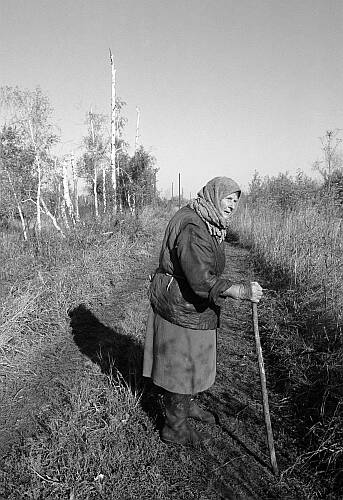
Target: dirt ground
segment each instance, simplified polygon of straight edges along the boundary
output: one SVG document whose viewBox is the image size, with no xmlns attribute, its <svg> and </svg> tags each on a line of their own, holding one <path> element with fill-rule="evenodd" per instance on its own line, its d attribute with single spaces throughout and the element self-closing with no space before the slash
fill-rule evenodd
<svg viewBox="0 0 343 500">
<path fill-rule="evenodd" d="M 250 303 L 228 300 L 223 307 L 221 325 L 218 331 L 217 376 L 215 385 L 208 391 L 200 396 L 200 402 L 216 413 L 220 423 L 213 427 L 195 423 L 197 429 L 206 430 L 210 437 L 198 451 L 176 447 L 169 448 L 159 442 L 158 433 L 161 417 L 150 408 L 158 400 L 148 392 L 148 385 L 139 410 L 146 414 L 152 428 L 154 439 L 163 452 L 165 465 L 162 472 L 164 479 L 169 485 L 169 492 L 164 498 L 182 498 L 242 500 L 247 499 L 298 499 L 305 498 L 296 484 L 274 477 L 270 469 L 269 458 L 263 415 L 258 367 L 255 349 Z M 115 301 L 94 304 L 93 310 L 79 308 L 71 314 L 71 327 L 66 324 L 66 332 L 59 337 L 54 344 L 41 342 L 36 359 L 32 359 L 29 367 L 24 367 L 25 387 L 17 376 L 15 386 L 8 381 L 2 395 L 7 404 L 0 409 L 0 417 L 3 425 L 0 431 L 0 447 L 3 455 L 24 437 L 29 436 L 34 419 L 34 408 L 43 407 L 53 396 L 54 384 L 70 384 L 73 378 L 78 379 L 94 358 L 94 336 L 89 335 L 87 343 L 81 340 L 84 326 L 96 336 L 96 341 L 104 349 L 112 349 L 113 331 L 118 331 L 118 324 L 126 322 L 129 310 L 133 322 L 135 310 L 140 308 L 147 315 L 146 281 L 143 277 L 149 274 L 157 261 L 157 249 L 152 258 L 144 258 L 137 264 L 136 275 L 118 288 Z M 278 412 L 278 396 L 269 389 L 269 395 L 277 458 L 281 472 L 290 466 L 291 452 L 286 431 L 283 427 L 282 416 Z M 252 269 L 248 251 L 234 244 L 227 244 L 227 277 L 234 281 L 257 280 L 263 285 Z M 121 353 L 127 348 L 137 351 L 134 359 L 141 359 L 142 347 L 142 337 L 137 339 L 137 343 L 126 344 L 125 336 L 118 334 L 116 349 L 121 344 Z M 132 369 L 124 364 L 128 360 L 122 359 L 120 368 L 132 377 Z M 134 377 L 139 379 L 139 370 L 135 369 Z"/>
</svg>

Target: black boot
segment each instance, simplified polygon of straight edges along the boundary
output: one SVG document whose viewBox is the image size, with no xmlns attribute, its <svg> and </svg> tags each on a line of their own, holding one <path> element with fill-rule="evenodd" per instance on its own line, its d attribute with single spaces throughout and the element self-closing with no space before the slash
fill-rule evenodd
<svg viewBox="0 0 343 500">
<path fill-rule="evenodd" d="M 174 393 L 166 392 L 165 397 L 165 407 L 166 413 L 165 424 L 160 434 L 162 441 L 168 444 L 171 443 L 196 445 L 205 439 L 205 438 L 202 434 L 191 427 L 187 420 L 189 413 L 191 395 L 187 395 Z"/>
<path fill-rule="evenodd" d="M 196 402 L 194 396 L 192 396 L 190 401 L 189 412 L 188 416 L 193 419 L 206 423 L 215 425 L 214 424 L 216 423 L 216 419 L 214 415 L 210 412 L 199 407 Z"/>
</svg>

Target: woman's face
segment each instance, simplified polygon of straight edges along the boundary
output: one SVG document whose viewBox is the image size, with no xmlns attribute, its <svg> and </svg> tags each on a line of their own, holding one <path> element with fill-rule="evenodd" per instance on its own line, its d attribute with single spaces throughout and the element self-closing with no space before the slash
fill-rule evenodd
<svg viewBox="0 0 343 500">
<path fill-rule="evenodd" d="M 234 192 L 221 200 L 220 205 L 222 214 L 226 219 L 230 218 L 231 214 L 236 210 L 238 202 L 239 197 L 237 192 Z"/>
</svg>

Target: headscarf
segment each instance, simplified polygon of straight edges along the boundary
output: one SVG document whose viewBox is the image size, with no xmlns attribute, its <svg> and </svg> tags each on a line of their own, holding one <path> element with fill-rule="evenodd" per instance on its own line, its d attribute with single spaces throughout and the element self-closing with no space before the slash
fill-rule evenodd
<svg viewBox="0 0 343 500">
<path fill-rule="evenodd" d="M 216 236 L 221 241 L 223 241 L 226 235 L 227 220 L 225 218 L 222 214 L 220 203 L 222 199 L 235 192 L 240 196 L 241 190 L 237 183 L 233 180 L 227 177 L 215 177 L 206 184 L 197 194 L 197 198 L 192 200 L 187 205 L 194 210 L 206 224 L 209 232 L 212 236 Z"/>
</svg>

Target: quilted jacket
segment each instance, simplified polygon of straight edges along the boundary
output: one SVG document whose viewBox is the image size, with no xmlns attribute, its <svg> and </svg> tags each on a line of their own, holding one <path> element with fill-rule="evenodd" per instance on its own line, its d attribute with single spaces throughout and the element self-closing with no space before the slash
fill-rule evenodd
<svg viewBox="0 0 343 500">
<path fill-rule="evenodd" d="M 224 299 L 220 296 L 222 292 L 231 286 L 231 282 L 220 277 L 224 270 L 225 264 L 224 242 L 220 242 L 216 237 L 210 235 L 205 224 L 195 211 L 188 207 L 183 207 L 171 219 L 166 229 L 159 258 L 159 266 L 154 275 L 150 285 L 149 296 L 151 304 L 155 312 L 173 324 L 192 329 L 214 329 L 219 326 L 220 306 Z"/>
</svg>

